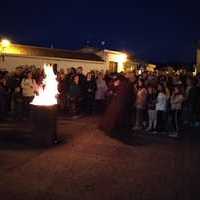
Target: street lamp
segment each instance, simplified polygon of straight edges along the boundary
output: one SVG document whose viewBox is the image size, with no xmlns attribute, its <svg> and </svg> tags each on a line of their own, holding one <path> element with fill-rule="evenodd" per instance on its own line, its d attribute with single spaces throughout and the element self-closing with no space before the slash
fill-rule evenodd
<svg viewBox="0 0 200 200">
<path fill-rule="evenodd" d="M 11 43 L 10 40 L 6 39 L 2 39 L 1 41 L 1 45 L 4 49 L 5 48 L 9 47 Z"/>
<path fill-rule="evenodd" d="M 0 48 L 1 52 L 2 61 L 3 63 L 5 58 L 4 55 L 6 52 L 5 53 L 6 48 L 8 48 L 11 44 L 10 40 L 6 39 L 2 39 L 0 43 L 1 50 Z"/>
</svg>

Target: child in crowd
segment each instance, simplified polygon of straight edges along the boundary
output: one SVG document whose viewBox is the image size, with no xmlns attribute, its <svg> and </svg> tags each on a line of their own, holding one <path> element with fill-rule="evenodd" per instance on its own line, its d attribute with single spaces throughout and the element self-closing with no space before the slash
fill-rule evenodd
<svg viewBox="0 0 200 200">
<path fill-rule="evenodd" d="M 147 100 L 148 117 L 149 122 L 148 123 L 148 129 L 147 127 L 146 131 L 154 131 L 156 130 L 157 122 L 157 113 L 156 108 L 157 92 L 154 86 L 149 85 L 147 91 L 148 91 Z"/>
</svg>

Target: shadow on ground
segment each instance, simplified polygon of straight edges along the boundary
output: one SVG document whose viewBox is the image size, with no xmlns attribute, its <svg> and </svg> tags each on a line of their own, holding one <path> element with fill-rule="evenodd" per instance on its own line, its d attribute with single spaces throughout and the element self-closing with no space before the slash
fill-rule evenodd
<svg viewBox="0 0 200 200">
<path fill-rule="evenodd" d="M 179 138 L 171 138 L 167 135 L 170 133 L 158 134 L 156 134 L 152 135 L 141 131 L 133 132 L 131 132 L 127 134 L 113 134 L 111 135 L 107 134 L 107 136 L 111 137 L 111 138 L 119 141 L 126 145 L 133 146 L 146 146 L 159 144 L 159 145 L 163 144 L 164 145 L 175 143 L 180 143 L 180 141 L 187 141 L 189 140 L 194 143 L 199 143 L 200 141 L 200 130 L 198 129 L 192 128 L 194 129 L 189 128 L 191 129 L 186 129 L 182 132 L 181 133 Z"/>
<path fill-rule="evenodd" d="M 48 147 L 37 146 L 37 145 L 33 143 L 33 136 L 29 130 L 29 132 L 25 131 L 16 130 L 8 131 L 4 131 L 1 131 L 0 138 L 0 150 L 14 150 L 21 151 L 19 150 L 44 149 Z M 59 145 L 63 145 L 71 140 L 71 138 L 66 138 L 62 137 L 62 139 Z M 48 148 L 54 147 L 57 145 L 49 147 Z"/>
</svg>

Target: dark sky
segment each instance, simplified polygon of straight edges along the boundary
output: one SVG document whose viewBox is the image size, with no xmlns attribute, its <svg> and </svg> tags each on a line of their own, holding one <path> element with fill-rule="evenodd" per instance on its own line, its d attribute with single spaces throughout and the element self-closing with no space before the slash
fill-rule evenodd
<svg viewBox="0 0 200 200">
<path fill-rule="evenodd" d="M 195 57 L 196 42 L 200 39 L 200 2 L 191 0 L 186 1 L 166 0 L 110 0 L 79 0 L 81 1 L 73 0 L 56 0 L 52 1 L 38 0 L 33 1 L 29 0 L 8 1 L 1 1 L 0 18 L 0 34 L 8 37 L 15 42 L 29 44 L 48 46 L 52 44 L 57 48 L 75 49 L 85 45 L 88 41 L 90 45 L 101 46 L 101 41 L 105 41 L 105 48 L 120 49 L 134 52 L 138 57 L 156 62 L 176 61 L 183 62 L 193 62 Z"/>
</svg>

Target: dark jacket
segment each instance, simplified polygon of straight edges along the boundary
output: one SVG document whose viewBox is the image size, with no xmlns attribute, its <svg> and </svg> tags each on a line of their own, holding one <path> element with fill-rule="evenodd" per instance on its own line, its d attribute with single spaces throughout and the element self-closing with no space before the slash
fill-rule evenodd
<svg viewBox="0 0 200 200">
<path fill-rule="evenodd" d="M 148 94 L 147 97 L 147 108 L 150 110 L 155 110 L 156 109 L 156 105 L 157 95 L 156 93 L 151 93 L 153 94 Z"/>
<path fill-rule="evenodd" d="M 128 132 L 123 130 L 127 130 L 130 128 L 131 120 L 131 115 L 133 100 L 133 95 L 132 88 L 130 83 L 127 79 L 123 78 L 125 79 L 121 80 L 120 85 L 116 88 L 116 92 L 107 108 L 105 113 L 100 124 L 100 129 L 101 129 L 106 132 L 112 134 L 123 135 L 127 133 Z"/>
<path fill-rule="evenodd" d="M 69 96 L 72 98 L 80 98 L 81 96 L 81 90 L 80 85 L 78 85 L 74 83 L 72 83 L 69 88 Z"/>
<path fill-rule="evenodd" d="M 90 80 L 92 81 L 86 81 L 86 82 L 85 86 L 86 92 L 87 97 L 88 95 L 92 97 L 95 97 L 95 93 L 97 88 L 96 83 L 96 81 L 94 80 Z"/>
</svg>

